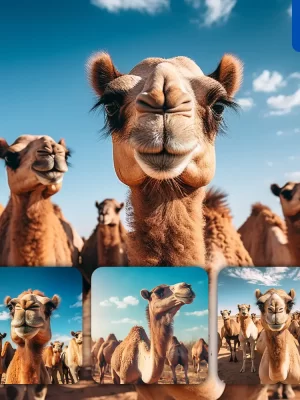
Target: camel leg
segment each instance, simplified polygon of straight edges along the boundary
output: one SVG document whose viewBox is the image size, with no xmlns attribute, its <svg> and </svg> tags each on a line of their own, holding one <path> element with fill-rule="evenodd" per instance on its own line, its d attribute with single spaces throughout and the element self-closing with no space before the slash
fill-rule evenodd
<svg viewBox="0 0 300 400">
<path fill-rule="evenodd" d="M 58 370 L 61 381 L 61 383 L 64 384 L 64 378 L 63 369 L 61 365 L 58 367 Z"/>
<path fill-rule="evenodd" d="M 237 345 L 239 342 L 235 340 L 234 343 L 234 362 L 238 362 L 238 360 L 236 356 L 236 351 Z"/>
<path fill-rule="evenodd" d="M 177 380 L 175 368 L 177 367 L 174 367 L 172 364 L 170 367 L 172 372 L 173 378 L 173 383 L 176 384 L 177 384 Z"/>
<path fill-rule="evenodd" d="M 230 358 L 229 362 L 232 362 L 233 361 L 232 348 L 231 342 L 230 339 L 226 339 L 226 341 L 229 347 L 230 351 Z"/>
<path fill-rule="evenodd" d="M 59 384 L 57 374 L 58 376 L 58 371 L 56 367 L 53 371 L 52 376 L 52 383 L 55 384 Z"/>
<path fill-rule="evenodd" d="M 251 372 L 255 373 L 256 371 L 255 364 L 254 366 L 255 352 L 255 343 L 254 341 L 250 344 L 251 358 L 251 364 L 252 362 L 251 368 Z"/>
<path fill-rule="evenodd" d="M 77 372 L 77 367 L 73 365 L 72 364 L 69 368 L 69 371 L 71 376 L 72 382 L 77 383 L 78 381 L 77 374 L 78 370 Z"/>
<path fill-rule="evenodd" d="M 9 400 L 23 400 L 25 392 L 26 385 L 5 385 L 6 395 L 6 399 Z"/>
<path fill-rule="evenodd" d="M 194 372 L 196 372 L 196 361 L 194 356 L 193 358 L 193 364 Z"/>
<path fill-rule="evenodd" d="M 46 399 L 47 391 L 47 385 L 40 384 L 38 385 L 27 385 L 27 388 L 28 400 L 44 400 Z"/>
<path fill-rule="evenodd" d="M 245 372 L 246 363 L 247 355 L 247 343 L 248 342 L 244 341 L 241 343 L 243 354 L 243 362 L 242 367 L 240 371 L 241 373 Z"/>
<path fill-rule="evenodd" d="M 187 363 L 182 367 L 184 368 L 185 380 L 186 384 L 189 384 L 188 371 L 188 363 Z"/>
<path fill-rule="evenodd" d="M 111 368 L 111 375 L 114 386 L 116 384 L 121 384 L 121 383 L 120 379 L 118 375 L 114 370 L 115 369 Z"/>
<path fill-rule="evenodd" d="M 291 399 L 295 398 L 295 394 L 293 390 L 291 385 L 283 384 L 282 387 L 283 385 L 282 392 L 282 398 L 285 399 Z"/>
</svg>

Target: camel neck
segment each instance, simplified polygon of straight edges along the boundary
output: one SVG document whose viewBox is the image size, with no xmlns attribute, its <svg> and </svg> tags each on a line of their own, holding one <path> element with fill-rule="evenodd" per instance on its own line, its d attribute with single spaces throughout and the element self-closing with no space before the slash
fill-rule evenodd
<svg viewBox="0 0 300 400">
<path fill-rule="evenodd" d="M 224 325 L 225 329 L 229 336 L 232 336 L 232 331 L 231 327 L 230 318 L 229 318 L 225 320 L 224 321 Z"/>
<path fill-rule="evenodd" d="M 295 228 L 295 227 L 292 221 L 289 217 L 285 217 L 286 222 L 287 226 L 288 245 L 291 255 L 292 259 L 292 263 L 295 267 L 300 265 L 300 229 Z"/>
<path fill-rule="evenodd" d="M 189 188 L 183 193 L 183 189 L 178 189 L 168 186 L 168 182 L 161 182 L 159 186 L 155 186 L 155 183 L 148 182 L 142 186 L 131 188 L 130 202 L 132 207 L 128 212 L 129 222 L 133 231 L 129 236 L 128 252 L 129 260 L 129 264 L 133 266 L 197 266 L 205 264 L 205 251 L 203 229 L 203 225 L 202 204 L 205 193 L 203 187 L 197 190 Z"/>
<path fill-rule="evenodd" d="M 43 345 L 31 344 L 26 341 L 24 346 L 19 346 L 16 351 L 17 355 L 16 359 L 19 359 L 18 366 L 20 372 L 22 383 L 33 384 L 37 384 L 41 383 L 41 374 L 40 374 L 42 362 L 42 357 Z"/>
<path fill-rule="evenodd" d="M 279 332 L 265 330 L 267 338 L 267 346 L 270 362 L 270 377 L 272 374 L 272 380 L 277 381 L 282 381 L 282 373 L 281 368 L 286 362 L 286 357 L 288 356 L 287 351 L 287 329 L 285 329 Z"/>
<path fill-rule="evenodd" d="M 244 337 L 247 337 L 246 330 L 247 332 L 247 328 L 251 320 L 252 319 L 248 316 L 241 316 L 240 314 L 239 321 L 240 319 L 240 324 L 241 332 L 242 332 Z"/>
</svg>

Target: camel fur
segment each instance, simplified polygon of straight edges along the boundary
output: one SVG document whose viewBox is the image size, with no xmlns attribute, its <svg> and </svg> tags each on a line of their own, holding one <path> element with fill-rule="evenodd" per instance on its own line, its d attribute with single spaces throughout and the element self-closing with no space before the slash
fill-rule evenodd
<svg viewBox="0 0 300 400">
<path fill-rule="evenodd" d="M 173 383 L 177 385 L 177 381 L 176 370 L 177 365 L 181 365 L 183 367 L 185 376 L 185 380 L 186 384 L 189 384 L 188 371 L 188 350 L 183 343 L 184 342 L 179 342 L 176 336 L 172 336 L 167 351 L 166 358 L 167 362 L 171 369 L 173 377 Z"/>
<path fill-rule="evenodd" d="M 239 311 L 240 319 L 240 327 L 239 340 L 241 344 L 243 352 L 243 363 L 240 372 L 245 372 L 246 368 L 247 350 L 247 346 L 249 342 L 250 347 L 251 365 L 251 372 L 256 372 L 254 363 L 255 355 L 255 346 L 258 335 L 258 330 L 256 326 L 251 318 L 250 313 L 250 305 L 242 304 L 237 306 Z"/>
<path fill-rule="evenodd" d="M 71 335 L 74 338 L 70 340 L 68 347 L 64 354 L 63 362 L 68 369 L 71 377 L 72 383 L 77 383 L 79 379 L 79 370 L 82 365 L 83 358 L 82 350 L 82 346 L 83 340 L 82 331 L 76 331 L 78 332 L 71 331 Z"/>
<path fill-rule="evenodd" d="M 221 310 L 220 312 L 223 319 L 224 324 L 223 326 L 224 328 L 223 333 L 230 350 L 230 357 L 229 362 L 233 362 L 231 361 L 238 362 L 236 355 L 236 350 L 239 343 L 239 339 L 240 325 L 234 320 L 230 318 L 231 310 Z M 234 342 L 234 348 L 232 348 L 231 340 L 232 341 Z"/>
<path fill-rule="evenodd" d="M 97 357 L 97 362 L 99 366 L 100 374 L 100 384 L 104 383 L 104 379 L 105 371 L 109 369 L 111 364 L 111 359 L 114 352 L 117 347 L 120 343 L 114 334 L 109 334 L 106 340 L 102 344 L 98 352 Z"/>
<path fill-rule="evenodd" d="M 200 365 L 202 360 L 205 360 L 208 366 L 208 346 L 204 339 L 201 338 L 193 345 L 192 350 L 192 355 L 193 365 L 195 372 L 199 373 L 200 371 Z"/>
<path fill-rule="evenodd" d="M 0 332 L 0 385 L 1 383 L 2 375 L 7 372 L 10 362 L 11 362 L 15 352 L 15 349 L 13 349 L 10 343 L 11 342 L 6 341 L 3 347 L 3 340 L 6 336 L 6 333 L 1 334 Z"/>
</svg>

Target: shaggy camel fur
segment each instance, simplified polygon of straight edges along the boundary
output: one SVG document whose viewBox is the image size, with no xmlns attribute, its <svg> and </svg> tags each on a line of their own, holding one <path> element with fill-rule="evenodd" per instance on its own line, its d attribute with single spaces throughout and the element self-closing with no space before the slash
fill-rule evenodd
<svg viewBox="0 0 300 400">
<path fill-rule="evenodd" d="M 3 340 L 6 336 L 6 333 L 1 334 L 0 332 L 0 385 L 1 383 L 2 375 L 6 372 L 11 361 L 14 355 L 15 351 L 12 347 L 9 341 L 5 342 L 4 347 L 3 345 Z"/>
<path fill-rule="evenodd" d="M 176 367 L 177 365 L 181 365 L 183 367 L 185 376 L 185 380 L 186 384 L 189 384 L 188 371 L 188 350 L 183 343 L 184 342 L 179 342 L 176 336 L 172 336 L 171 340 L 170 340 L 166 355 L 166 360 L 172 371 L 173 379 L 173 383 L 177 385 Z"/>
<path fill-rule="evenodd" d="M 293 315 L 291 317 L 291 323 L 289 327 L 289 330 L 292 335 L 298 340 L 298 336 L 299 326 L 298 320 L 294 317 L 297 317 Z"/>
<path fill-rule="evenodd" d="M 0 218 L 0 265 L 5 266 L 13 265 L 26 266 L 37 266 L 72 265 L 72 257 L 67 236 L 59 219 L 54 212 L 50 197 L 61 189 L 64 173 L 68 170 L 67 161 L 69 154 L 63 139 L 57 143 L 50 136 L 39 136 L 25 135 L 19 137 L 10 147 L 4 139 L 0 139 L 0 158 L 5 159 L 8 182 L 11 193 L 9 203 Z"/>
<path fill-rule="evenodd" d="M 207 255 L 206 265 L 211 267 L 236 266 L 252 266 L 253 263 L 251 258 L 244 246 L 239 235 L 233 225 L 231 212 L 227 203 L 227 195 L 219 190 L 212 188 L 211 187 L 206 194 L 203 206 L 203 213 L 205 220 L 205 243 Z"/>
<path fill-rule="evenodd" d="M 151 58 L 144 60 L 132 69 L 130 73 L 123 75 L 117 70 L 108 54 L 99 53 L 91 57 L 88 64 L 90 82 L 99 99 L 94 108 L 103 105 L 106 111 L 108 129 L 112 136 L 114 164 L 118 178 L 130 188 L 130 205 L 128 215 L 133 233 L 129 234 L 128 247 L 129 265 L 160 266 L 205 265 L 204 227 L 202 205 L 205 193 L 204 187 L 212 180 L 215 172 L 215 139 L 220 126 L 224 109 L 228 106 L 234 106 L 233 97 L 238 90 L 242 79 L 242 63 L 232 55 L 224 55 L 217 69 L 207 77 L 193 61 L 185 57 L 176 57 L 171 59 Z"/>
<path fill-rule="evenodd" d="M 261 319 L 264 329 L 259 338 L 263 345 L 259 347 L 261 352 L 263 348 L 263 354 L 259 369 L 259 376 L 262 384 L 271 384 L 280 382 L 286 384 L 298 384 L 300 380 L 300 357 L 298 349 L 298 344 L 296 340 L 288 330 L 291 322 L 291 311 L 294 304 L 294 300 L 296 293 L 292 288 L 288 294 L 283 290 L 270 289 L 263 295 L 258 288 L 255 293 L 257 300 L 257 304 L 261 312 Z"/>
<path fill-rule="evenodd" d="M 191 286 L 185 283 L 179 283 L 172 286 L 164 285 L 160 285 L 149 291 L 145 289 L 141 291 L 141 296 L 148 301 L 148 306 L 146 310 L 147 319 L 149 323 L 150 341 L 143 327 L 136 326 L 132 328 L 125 340 L 118 346 L 114 352 L 111 360 L 112 376 L 114 384 L 143 383 L 148 384 L 157 383 L 161 376 L 164 367 L 168 344 L 172 336 L 173 330 L 172 323 L 175 315 L 183 305 L 192 303 L 196 294 L 192 291 Z"/>
<path fill-rule="evenodd" d="M 255 319 L 257 318 L 255 313 L 252 313 L 251 316 L 251 318 L 257 328 L 258 332 L 258 338 L 260 334 L 263 329 L 263 327 L 260 319 Z"/>
<path fill-rule="evenodd" d="M 244 245 L 251 257 L 255 266 L 272 266 L 291 265 L 291 257 L 288 245 L 286 223 L 268 207 L 260 203 L 257 203 L 252 206 L 251 214 L 245 222 L 239 229 L 238 232 Z"/>
<path fill-rule="evenodd" d="M 92 363 L 93 371 L 95 372 L 96 367 L 98 363 L 97 364 L 97 359 L 98 353 L 102 344 L 104 343 L 104 339 L 101 337 L 96 341 L 92 347 L 91 352 L 92 359 Z"/>
<path fill-rule="evenodd" d="M 42 355 L 45 344 L 51 339 L 51 333 L 50 320 L 51 312 L 59 306 L 60 299 L 56 294 L 51 299 L 47 297 L 40 291 L 30 289 L 22 293 L 16 298 L 5 297 L 4 304 L 9 308 L 12 317 L 11 326 L 11 338 L 18 346 L 14 356 L 7 370 L 6 384 L 47 384 L 51 383 L 45 366 L 43 362 Z"/>
<path fill-rule="evenodd" d="M 281 188 L 276 184 L 271 185 L 271 190 L 274 195 L 280 198 L 281 205 L 283 213 L 287 227 L 288 247 L 290 251 L 291 257 L 291 264 L 288 265 L 299 266 L 300 264 L 300 183 L 288 182 Z"/>
<path fill-rule="evenodd" d="M 82 262 L 84 270 L 91 273 L 99 266 L 128 266 L 127 256 L 126 241 L 127 232 L 120 219 L 120 213 L 125 203 L 119 203 L 113 199 L 107 199 L 100 203 L 96 202 L 96 207 L 98 211 L 98 224 L 90 237 L 85 242 L 82 251 Z"/>
<path fill-rule="evenodd" d="M 57 384 L 59 383 L 57 375 L 58 371 L 63 385 L 64 383 L 64 378 L 62 364 L 61 356 L 64 343 L 57 341 L 56 340 L 53 344 L 51 341 L 50 346 L 49 346 L 44 349 L 43 354 L 43 360 L 50 378 L 52 383 Z"/>
<path fill-rule="evenodd" d="M 230 349 L 230 353 L 231 353 L 229 361 L 233 362 L 231 361 L 238 362 L 236 355 L 236 349 L 239 343 L 239 339 L 240 325 L 235 321 L 230 318 L 231 311 L 226 310 L 220 311 L 224 324 L 224 336 L 228 345 Z M 232 348 L 231 341 L 235 342 L 234 343 L 234 349 Z M 234 352 L 234 356 L 233 358 L 233 354 Z"/>
<path fill-rule="evenodd" d="M 70 340 L 68 347 L 64 355 L 63 361 L 65 365 L 69 370 L 70 375 L 72 383 L 78 382 L 79 378 L 79 368 L 82 367 L 82 344 L 83 340 L 82 331 L 76 331 L 78 332 L 71 331 L 71 335 L 74 338 Z"/>
<path fill-rule="evenodd" d="M 200 364 L 202 360 L 205 360 L 208 366 L 208 346 L 204 339 L 201 338 L 193 345 L 192 350 L 192 355 L 193 365 L 195 372 L 199 373 L 200 371 Z"/>
<path fill-rule="evenodd" d="M 104 377 L 106 369 L 110 367 L 111 363 L 111 359 L 114 352 L 117 347 L 120 343 L 114 334 L 109 334 L 107 338 L 100 348 L 97 357 L 97 362 L 99 366 L 100 370 L 100 384 L 104 383 Z"/>
<path fill-rule="evenodd" d="M 258 330 L 256 326 L 252 320 L 250 314 L 250 305 L 242 304 L 237 306 L 239 311 L 240 319 L 240 327 L 239 340 L 241 344 L 243 352 L 243 363 L 240 372 L 245 372 L 246 368 L 247 350 L 247 344 L 249 343 L 250 347 L 251 363 L 251 372 L 256 372 L 254 363 L 255 355 L 255 346 L 258 335 Z"/>
</svg>

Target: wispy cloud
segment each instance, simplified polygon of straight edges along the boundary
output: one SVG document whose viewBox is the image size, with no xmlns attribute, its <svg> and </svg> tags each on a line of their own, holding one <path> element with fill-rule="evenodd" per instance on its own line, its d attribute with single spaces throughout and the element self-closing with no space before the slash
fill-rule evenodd
<svg viewBox="0 0 300 400">
<path fill-rule="evenodd" d="M 74 322 L 81 323 L 82 323 L 82 317 L 81 315 L 77 315 L 67 321 L 70 323 Z"/>
<path fill-rule="evenodd" d="M 116 320 L 111 321 L 112 324 L 126 324 L 137 325 L 142 324 L 143 321 L 140 321 L 128 318 L 122 318 L 124 319 Z"/>
<path fill-rule="evenodd" d="M 136 298 L 132 296 L 127 296 L 122 299 L 124 300 L 120 300 L 119 297 L 114 296 L 107 299 L 106 299 L 102 301 L 99 303 L 100 307 L 108 307 L 114 305 L 116 305 L 120 310 L 120 308 L 124 309 L 128 307 L 129 306 L 135 306 L 139 304 L 139 300 Z"/>
<path fill-rule="evenodd" d="M 296 181 L 300 181 L 300 171 L 294 171 L 292 172 L 288 172 L 284 174 L 285 178 L 287 178 L 289 180 Z"/>
<path fill-rule="evenodd" d="M 201 330 L 208 330 L 208 328 L 202 325 L 195 327 L 193 327 L 185 329 L 186 332 L 193 332 Z"/>
<path fill-rule="evenodd" d="M 3 308 L 4 306 L 4 304 L 0 304 L 0 308 Z"/>
<path fill-rule="evenodd" d="M 253 80 L 253 87 L 254 91 L 259 92 L 264 92 L 268 93 L 277 91 L 280 88 L 286 86 L 286 82 L 283 77 L 279 72 L 275 71 L 272 72 L 268 70 L 264 70 L 258 77 Z"/>
<path fill-rule="evenodd" d="M 253 98 L 249 97 L 245 98 L 241 98 L 237 99 L 237 102 L 243 110 L 248 111 L 252 109 L 255 105 Z"/>
<path fill-rule="evenodd" d="M 98 7 L 103 8 L 110 12 L 115 13 L 121 11 L 125 11 L 132 10 L 140 12 L 143 12 L 151 14 L 155 14 L 169 8 L 170 3 L 169 0 L 91 0 L 91 4 L 92 4 Z"/>
<path fill-rule="evenodd" d="M 9 320 L 10 318 L 10 313 L 5 311 L 1 312 L 0 313 L 0 321 Z"/>
<path fill-rule="evenodd" d="M 285 133 L 284 132 L 280 130 L 276 132 L 276 133 L 277 136 L 281 136 Z"/>
<path fill-rule="evenodd" d="M 203 310 L 201 311 L 187 312 L 183 313 L 188 316 L 194 316 L 201 317 L 207 315 L 208 315 L 208 310 Z"/>
<path fill-rule="evenodd" d="M 69 342 L 72 338 L 71 336 L 64 335 L 60 334 L 56 334 L 52 336 L 52 341 L 57 341 L 64 342 L 65 344 Z"/>
<path fill-rule="evenodd" d="M 261 269 L 255 268 L 243 268 L 239 269 L 235 268 L 228 268 L 224 271 L 228 276 L 239 279 L 242 279 L 246 281 L 250 284 L 253 284 L 265 286 L 280 286 L 280 281 L 286 278 L 286 275 L 290 268 L 284 267 L 273 267 L 266 269 L 264 273 Z"/>
<path fill-rule="evenodd" d="M 82 292 L 81 294 L 77 296 L 77 301 L 72 305 L 70 305 L 70 308 L 77 308 L 82 307 Z"/>
<path fill-rule="evenodd" d="M 294 94 L 290 95 L 283 95 L 273 96 L 267 99 L 267 103 L 270 108 L 272 109 L 269 113 L 269 115 L 274 116 L 279 116 L 289 114 L 295 107 L 299 107 L 300 105 L 300 89 L 298 89 Z"/>
<path fill-rule="evenodd" d="M 54 313 L 52 317 L 53 318 L 60 318 L 60 315 L 56 313 Z"/>
<path fill-rule="evenodd" d="M 202 25 L 206 26 L 210 26 L 217 23 L 222 23 L 226 22 L 229 18 L 238 0 L 204 0 L 206 10 L 205 10 L 203 18 L 199 21 Z M 200 0 L 185 0 L 187 4 L 190 4 L 194 8 L 200 10 L 202 3 Z"/>
<path fill-rule="evenodd" d="M 287 13 L 290 14 L 288 15 L 292 17 L 292 3 L 287 10 Z"/>
<path fill-rule="evenodd" d="M 289 78 L 294 79 L 300 79 L 300 72 L 295 72 L 291 74 L 290 73 Z"/>
<path fill-rule="evenodd" d="M 274 165 L 272 161 L 267 161 L 266 163 L 268 167 L 273 167 L 273 165 Z"/>
</svg>

